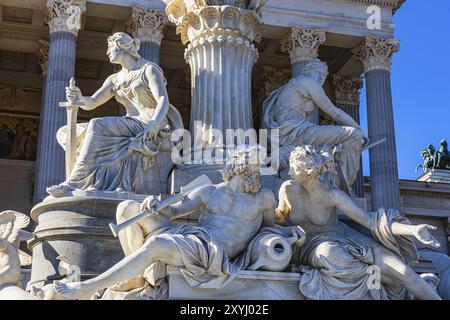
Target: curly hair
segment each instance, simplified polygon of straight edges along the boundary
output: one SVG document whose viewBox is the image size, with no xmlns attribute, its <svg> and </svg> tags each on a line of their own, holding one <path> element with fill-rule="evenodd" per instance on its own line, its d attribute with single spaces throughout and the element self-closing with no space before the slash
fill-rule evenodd
<svg viewBox="0 0 450 320">
<path fill-rule="evenodd" d="M 128 52 L 134 57 L 138 59 L 142 58 L 138 52 L 140 47 L 140 41 L 137 39 L 135 39 L 126 33 L 122 32 L 117 32 L 112 35 L 113 36 L 108 37 L 107 42 L 108 40 L 108 45 L 109 47 L 112 43 L 116 45 L 120 48 Z"/>
<path fill-rule="evenodd" d="M 290 155 L 289 162 L 291 167 L 295 167 L 300 169 L 299 171 L 309 176 L 315 174 L 320 175 L 328 171 L 332 171 L 334 168 L 334 162 L 333 157 L 326 152 L 317 151 L 312 145 L 306 145 L 297 147 L 292 151 Z"/>
<path fill-rule="evenodd" d="M 243 190 L 241 191 L 252 193 L 257 193 L 261 189 L 260 178 L 260 172 L 261 164 L 259 158 L 260 146 L 239 146 L 230 152 L 225 166 L 222 171 L 223 180 L 227 182 L 237 175 L 242 177 L 244 181 Z"/>
</svg>

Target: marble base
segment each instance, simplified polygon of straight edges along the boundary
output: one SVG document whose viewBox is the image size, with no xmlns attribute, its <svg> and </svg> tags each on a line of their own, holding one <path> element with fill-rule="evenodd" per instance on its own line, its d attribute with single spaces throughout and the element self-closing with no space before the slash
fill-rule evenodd
<svg viewBox="0 0 450 320">
<path fill-rule="evenodd" d="M 109 223 L 115 222 L 116 207 L 123 199 L 119 196 L 115 197 L 97 194 L 97 196 L 73 196 L 47 200 L 35 206 L 31 212 L 31 216 L 38 224 L 34 232 L 34 238 L 28 244 L 33 256 L 30 284 L 40 287 L 57 279 L 61 278 L 58 273 L 58 256 L 65 256 L 71 263 L 80 267 L 82 280 L 99 274 L 106 270 L 123 258 L 123 253 L 118 239 L 114 238 L 109 228 Z"/>
<path fill-rule="evenodd" d="M 432 170 L 424 173 L 416 179 L 418 180 L 417 181 L 427 182 L 438 183 L 445 183 L 450 184 L 450 170 L 441 170 L 435 169 L 437 170 Z"/>
<path fill-rule="evenodd" d="M 184 279 L 178 268 L 169 266 L 167 268 L 169 291 L 169 299 L 216 300 L 305 300 L 299 290 L 299 286 L 300 274 L 296 273 L 266 272 L 256 271 L 241 271 L 235 279 L 222 289 L 212 289 L 194 288 L 190 287 Z"/>
</svg>

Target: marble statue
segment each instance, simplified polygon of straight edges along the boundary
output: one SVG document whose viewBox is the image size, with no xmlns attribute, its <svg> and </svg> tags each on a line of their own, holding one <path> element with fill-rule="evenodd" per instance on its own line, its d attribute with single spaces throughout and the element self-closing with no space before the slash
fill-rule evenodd
<svg viewBox="0 0 450 320">
<path fill-rule="evenodd" d="M 447 255 L 439 252 L 425 251 L 421 251 L 420 254 L 421 257 L 431 261 L 436 268 L 438 272 L 439 280 L 437 286 L 437 290 L 439 294 L 442 298 L 446 300 L 450 300 L 450 257 Z"/>
<path fill-rule="evenodd" d="M 164 276 L 164 265 L 179 266 L 185 279 L 191 287 L 220 289 L 233 279 L 238 272 L 250 264 L 251 254 L 241 255 L 259 232 L 262 225 L 273 226 L 275 206 L 275 197 L 270 190 L 261 189 L 260 178 L 260 164 L 250 161 L 255 148 L 249 147 L 235 149 L 223 170 L 223 183 L 196 189 L 180 202 L 163 209 L 158 213 L 142 220 L 119 233 L 120 242 L 126 257 L 104 273 L 92 279 L 66 284 L 55 282 L 55 290 L 64 296 L 75 299 L 88 299 L 98 291 L 107 288 L 111 291 L 130 291 L 141 288 L 158 287 L 161 291 L 161 280 Z M 117 209 L 117 219 L 119 223 L 137 215 L 141 210 L 158 207 L 159 200 L 154 196 L 150 196 L 142 203 L 129 200 L 121 203 Z M 173 220 L 195 212 L 201 213 L 198 225 L 175 224 Z M 147 296 L 159 298 L 163 292 L 155 293 L 147 292 Z"/>
<path fill-rule="evenodd" d="M 145 177 L 153 176 L 156 185 L 160 185 L 159 180 L 166 181 L 168 173 L 172 166 L 170 155 L 172 144 L 170 137 L 171 131 L 183 127 L 181 115 L 170 103 L 166 89 L 166 81 L 159 66 L 140 57 L 138 52 L 139 41 L 122 32 L 118 32 L 109 37 L 107 54 L 111 63 L 121 65 L 121 70 L 107 78 L 101 88 L 91 96 L 83 96 L 79 88 L 75 86 L 66 87 L 67 100 L 85 110 L 92 110 L 105 103 L 113 97 L 126 108 L 127 115 L 122 117 L 106 117 L 92 119 L 87 126 L 77 130 L 78 140 L 82 140 L 80 150 L 75 165 L 66 181 L 47 189 L 48 193 L 59 198 L 69 191 L 78 190 L 124 191 L 145 194 L 161 193 L 149 187 Z"/>
<path fill-rule="evenodd" d="M 26 227 L 29 223 L 29 217 L 21 213 L 8 210 L 0 213 L 0 300 L 34 300 L 33 296 L 21 288 L 21 260 L 26 259 L 27 255 L 19 250 L 19 245 L 21 241 L 31 239 L 31 234 L 22 229 Z"/>
<path fill-rule="evenodd" d="M 340 164 L 344 180 L 350 186 L 356 179 L 359 168 L 363 140 L 368 144 L 368 139 L 359 125 L 346 113 L 333 105 L 322 87 L 328 75 L 328 68 L 325 62 L 316 59 L 307 63 L 298 76 L 292 79 L 285 85 L 273 92 L 263 103 L 264 117 L 264 125 L 269 129 L 278 129 L 280 146 L 280 168 L 288 167 L 288 160 L 290 152 L 297 146 L 306 145 L 341 145 L 342 149 L 336 159 Z M 319 108 L 339 125 L 317 125 L 310 122 L 309 118 L 313 113 L 315 106 Z"/>
<path fill-rule="evenodd" d="M 290 174 L 292 179 L 285 182 L 280 189 L 278 207 L 276 211 L 276 220 L 279 224 L 289 217 L 293 224 L 301 226 L 306 233 L 306 240 L 304 244 L 294 249 L 293 260 L 302 274 L 299 286 L 301 293 L 311 299 L 404 299 L 407 291 L 420 299 L 441 299 L 435 290 L 410 267 L 409 263 L 417 260 L 418 252 L 412 240 L 412 236 L 427 246 L 440 247 L 429 231 L 437 229 L 429 225 L 411 225 L 408 220 L 396 210 L 380 208 L 377 212 L 369 214 L 358 206 L 347 194 L 322 180 L 321 174 L 334 168 L 332 156 L 316 150 L 313 146 L 308 145 L 295 148 L 290 157 Z M 359 224 L 370 230 L 373 237 L 365 235 L 338 221 L 336 209 L 338 209 Z M 372 282 L 376 277 L 373 272 L 380 272 L 381 282 L 378 287 Z"/>
</svg>

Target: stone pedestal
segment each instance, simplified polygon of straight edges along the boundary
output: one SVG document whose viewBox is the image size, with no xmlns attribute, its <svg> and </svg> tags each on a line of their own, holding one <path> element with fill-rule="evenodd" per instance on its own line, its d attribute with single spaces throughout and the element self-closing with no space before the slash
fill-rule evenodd
<svg viewBox="0 0 450 320">
<path fill-rule="evenodd" d="M 123 258 L 123 253 L 119 241 L 113 237 L 108 225 L 115 220 L 116 208 L 120 201 L 130 198 L 128 194 L 116 195 L 112 193 L 98 194 L 94 196 L 73 196 L 47 200 L 35 206 L 31 212 L 31 216 L 38 224 L 34 232 L 34 238 L 27 243 L 32 252 L 33 258 L 30 284 L 34 284 L 38 287 L 60 278 L 58 274 L 58 256 L 65 256 L 71 263 L 80 267 L 82 279 L 90 278 L 103 272 Z"/>
<path fill-rule="evenodd" d="M 215 300 L 306 300 L 299 290 L 299 282 L 301 277 L 299 273 L 271 272 L 249 271 L 241 271 L 234 280 L 220 290 L 216 289 L 193 288 L 188 285 L 178 268 L 172 267 L 167 268 L 169 291 L 169 299 Z"/>
<path fill-rule="evenodd" d="M 417 181 L 429 182 L 434 183 L 445 183 L 450 184 L 450 170 L 443 170 L 435 169 L 424 173 L 417 178 Z"/>
</svg>

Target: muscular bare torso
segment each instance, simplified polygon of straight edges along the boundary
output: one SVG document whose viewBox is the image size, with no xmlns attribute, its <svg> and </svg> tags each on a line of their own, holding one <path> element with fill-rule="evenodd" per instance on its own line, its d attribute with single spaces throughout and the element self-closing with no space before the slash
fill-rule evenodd
<svg viewBox="0 0 450 320">
<path fill-rule="evenodd" d="M 338 223 L 336 209 L 331 198 L 329 198 L 329 192 L 324 184 L 323 188 L 323 192 L 309 193 L 305 188 L 298 184 L 291 181 L 286 181 L 282 187 L 282 191 L 279 199 L 287 202 L 290 209 L 289 217 L 293 224 L 301 226 L 309 235 L 314 234 L 335 231 L 338 229 Z"/>
<path fill-rule="evenodd" d="M 222 245 L 230 258 L 234 257 L 244 250 L 259 230 L 262 224 L 264 210 L 272 209 L 275 201 L 272 191 L 266 190 L 262 190 L 256 194 L 238 192 L 234 192 L 224 185 L 220 185 L 201 196 L 205 205 L 199 225 L 204 227 L 210 230 Z"/>
</svg>

